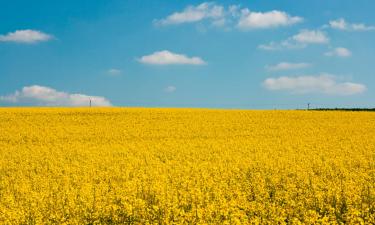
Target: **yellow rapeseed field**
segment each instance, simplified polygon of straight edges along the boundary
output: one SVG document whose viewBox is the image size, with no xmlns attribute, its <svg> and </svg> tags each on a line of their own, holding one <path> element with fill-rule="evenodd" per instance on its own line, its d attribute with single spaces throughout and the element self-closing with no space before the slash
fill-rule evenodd
<svg viewBox="0 0 375 225">
<path fill-rule="evenodd" d="M 316 224 L 375 224 L 375 112 L 267 111 L 182 109 L 92 108 L 1 108 L 0 113 L 0 224 Z"/>
</svg>

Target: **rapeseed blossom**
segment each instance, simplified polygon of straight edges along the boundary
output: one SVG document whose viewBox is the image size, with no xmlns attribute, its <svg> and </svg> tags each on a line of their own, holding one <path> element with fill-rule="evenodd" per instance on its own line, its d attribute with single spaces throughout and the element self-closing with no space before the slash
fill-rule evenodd
<svg viewBox="0 0 375 225">
<path fill-rule="evenodd" d="M 7 224 L 288 224 L 375 224 L 375 113 L 365 112 L 264 111 L 185 109 L 93 108 L 2 108 L 0 112 L 0 224 Z"/>
</svg>

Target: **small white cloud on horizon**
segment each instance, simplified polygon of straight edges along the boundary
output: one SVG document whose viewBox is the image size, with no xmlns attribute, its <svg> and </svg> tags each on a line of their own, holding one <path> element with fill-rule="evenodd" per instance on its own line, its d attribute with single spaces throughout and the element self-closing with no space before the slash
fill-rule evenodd
<svg viewBox="0 0 375 225">
<path fill-rule="evenodd" d="M 158 51 L 151 54 L 150 55 L 142 56 L 138 61 L 145 64 L 160 65 L 204 65 L 207 63 L 199 57 L 189 57 L 185 55 L 181 54 L 174 53 L 167 50 L 162 50 L 164 51 Z"/>
<path fill-rule="evenodd" d="M 65 92 L 58 91 L 52 88 L 43 86 L 35 85 L 23 87 L 20 91 L 16 91 L 12 94 L 4 96 L 0 96 L 0 101 L 6 102 L 14 104 L 22 104 L 44 106 L 88 106 L 91 100 L 92 106 L 111 106 L 110 101 L 103 97 L 99 96 L 92 96 L 76 93 L 72 94 Z"/>
<path fill-rule="evenodd" d="M 352 55 L 351 51 L 346 48 L 342 47 L 339 47 L 334 49 L 330 51 L 329 51 L 324 54 L 325 56 L 329 56 L 346 57 L 350 57 Z"/>
<path fill-rule="evenodd" d="M 344 18 L 340 18 L 338 19 L 329 21 L 329 26 L 334 29 L 346 31 L 368 31 L 375 30 L 375 26 L 368 26 L 362 23 L 348 23 Z"/>
<path fill-rule="evenodd" d="M 285 62 L 281 62 L 275 65 L 272 65 L 266 66 L 266 69 L 269 71 L 279 71 L 290 70 L 294 70 L 306 68 L 310 67 L 312 65 L 309 63 L 295 63 Z"/>
<path fill-rule="evenodd" d="M 304 76 L 283 76 L 276 78 L 268 78 L 263 82 L 263 86 L 267 89 L 273 91 L 286 91 L 295 94 L 300 94 L 317 93 L 331 95 L 340 95 L 345 96 L 359 94 L 365 92 L 367 89 L 365 85 L 357 83 L 347 82 L 338 82 L 335 76 L 332 75 L 322 74 L 323 75 L 313 76 L 308 75 Z"/>
<path fill-rule="evenodd" d="M 168 93 L 172 93 L 176 91 L 178 89 L 174 86 L 169 86 L 165 88 L 164 91 Z"/>
<path fill-rule="evenodd" d="M 42 32 L 41 31 L 26 29 L 28 30 L 17 30 L 14 32 L 10 32 L 4 35 L 0 35 L 0 42 L 15 42 L 19 43 L 30 44 L 40 42 L 47 41 L 53 38 L 53 36 Z"/>
<path fill-rule="evenodd" d="M 110 69 L 106 72 L 109 72 L 107 73 L 114 76 L 119 75 L 123 72 L 122 71 L 118 69 L 112 68 Z"/>
<path fill-rule="evenodd" d="M 301 49 L 306 47 L 307 45 L 312 44 L 326 44 L 330 41 L 328 36 L 323 32 L 319 30 L 309 30 L 303 29 L 305 30 L 302 30 L 297 34 L 287 39 L 280 42 L 271 42 L 267 44 L 262 44 L 258 46 L 258 48 L 264 50 L 268 51 L 272 51 L 288 49 Z"/>
<path fill-rule="evenodd" d="M 303 18 L 295 16 L 291 16 L 285 12 L 276 10 L 271 11 L 267 12 L 252 12 L 248 9 L 244 9 L 240 12 L 242 14 L 237 24 L 238 28 L 246 30 L 247 29 L 259 29 L 272 28 L 284 26 L 289 26 L 303 21 Z"/>
</svg>

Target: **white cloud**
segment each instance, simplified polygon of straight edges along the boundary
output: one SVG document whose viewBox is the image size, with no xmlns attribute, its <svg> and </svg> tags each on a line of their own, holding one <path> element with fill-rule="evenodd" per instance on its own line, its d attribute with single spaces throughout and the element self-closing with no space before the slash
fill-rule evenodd
<svg viewBox="0 0 375 225">
<path fill-rule="evenodd" d="M 267 44 L 262 44 L 258 45 L 258 48 L 263 50 L 270 51 L 281 50 L 280 46 L 281 48 L 280 44 L 279 44 L 275 42 L 271 42 Z"/>
<path fill-rule="evenodd" d="M 267 89 L 273 91 L 285 91 L 290 92 L 296 94 L 319 93 L 333 95 L 351 95 L 363 93 L 367 89 L 365 85 L 356 83 L 346 82 L 338 82 L 335 76 L 324 74 L 323 75 L 313 76 L 295 76 L 297 77 L 289 76 L 284 76 L 276 78 L 268 78 L 263 82 L 263 86 Z"/>
<path fill-rule="evenodd" d="M 29 44 L 38 42 L 47 41 L 53 38 L 54 37 L 50 35 L 42 32 L 41 31 L 33 30 L 27 29 L 29 30 L 18 30 L 14 32 L 7 33 L 6 35 L 0 35 L 0 42 L 13 42 L 24 43 Z"/>
<path fill-rule="evenodd" d="M 8 102 L 15 104 L 20 104 L 50 106 L 88 106 L 91 98 L 92 106 L 111 106 L 110 101 L 103 97 L 99 96 L 90 96 L 82 94 L 72 94 L 55 90 L 55 89 L 49 87 L 34 85 L 30 86 L 23 87 L 21 91 L 15 91 L 15 93 L 5 96 L 0 96 L 0 101 Z"/>
<path fill-rule="evenodd" d="M 158 25 L 170 25 L 186 23 L 191 23 L 201 21 L 205 19 L 209 19 L 213 21 L 214 23 L 221 20 L 221 22 L 224 17 L 224 7 L 213 3 L 211 2 L 204 2 L 199 5 L 195 6 L 190 6 L 186 7 L 183 11 L 179 12 L 175 12 L 165 18 L 160 20 L 157 20 L 154 22 Z"/>
<path fill-rule="evenodd" d="M 329 26 L 334 29 L 342 30 L 347 31 L 366 31 L 375 30 L 375 26 L 368 26 L 362 23 L 349 23 L 344 20 L 346 19 L 340 18 L 336 20 L 329 21 Z"/>
<path fill-rule="evenodd" d="M 178 54 L 165 50 L 161 51 L 157 51 L 150 55 L 142 56 L 139 60 L 141 63 L 159 65 L 183 64 L 196 65 L 203 65 L 207 63 L 199 57 L 189 57 L 185 55 L 181 54 Z"/>
<path fill-rule="evenodd" d="M 306 47 L 306 44 L 304 44 L 298 43 L 289 39 L 279 42 L 271 42 L 267 44 L 262 44 L 258 46 L 258 48 L 263 50 L 270 51 L 274 51 L 288 49 L 301 49 Z"/>
<path fill-rule="evenodd" d="M 279 27 L 292 25 L 303 21 L 303 18 L 295 16 L 291 16 L 285 12 L 276 10 L 265 12 L 253 12 L 246 8 L 242 8 L 238 5 L 231 5 L 227 7 L 211 2 L 205 2 L 195 6 L 190 5 L 180 12 L 175 12 L 163 19 L 154 20 L 154 24 L 159 25 L 174 25 L 188 23 L 193 23 L 207 21 L 212 25 L 218 27 L 224 27 L 227 29 L 230 27 L 236 27 L 242 30 L 261 29 Z"/>
<path fill-rule="evenodd" d="M 178 89 L 174 86 L 169 86 L 165 88 L 164 91 L 168 93 L 172 93 L 176 91 Z"/>
<path fill-rule="evenodd" d="M 271 28 L 283 26 L 287 26 L 295 24 L 303 21 L 302 17 L 291 16 L 285 12 L 275 10 L 267 12 L 252 12 L 247 9 L 243 9 L 242 14 L 238 22 L 238 27 L 241 29 L 258 29 Z"/>
<path fill-rule="evenodd" d="M 306 47 L 307 45 L 312 44 L 326 44 L 330 41 L 329 40 L 328 36 L 323 32 L 318 30 L 301 30 L 299 33 L 287 39 L 280 42 L 271 42 L 268 44 L 262 44 L 257 47 L 260 49 L 270 51 L 289 49 L 301 49 Z"/>
<path fill-rule="evenodd" d="M 331 51 L 325 53 L 326 56 L 330 56 L 345 57 L 350 57 L 352 55 L 351 51 L 347 49 L 342 47 L 337 47 L 339 48 L 336 48 Z"/>
<path fill-rule="evenodd" d="M 108 74 L 115 76 L 119 75 L 123 72 L 121 70 L 113 68 L 109 69 L 108 72 L 107 70 Z"/>
<path fill-rule="evenodd" d="M 300 43 L 313 44 L 324 44 L 329 42 L 329 38 L 326 35 L 326 34 L 321 31 L 317 30 L 301 30 L 300 32 L 292 37 L 292 39 Z"/>
<path fill-rule="evenodd" d="M 301 69 L 306 68 L 311 66 L 311 64 L 307 63 L 293 63 L 285 62 L 281 62 L 275 65 L 267 66 L 266 65 L 266 69 L 270 71 L 275 71 L 292 70 Z"/>
</svg>

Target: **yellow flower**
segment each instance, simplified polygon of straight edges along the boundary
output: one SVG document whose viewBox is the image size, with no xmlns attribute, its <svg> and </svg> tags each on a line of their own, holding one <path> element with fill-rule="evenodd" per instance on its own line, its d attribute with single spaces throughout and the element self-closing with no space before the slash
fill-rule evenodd
<svg viewBox="0 0 375 225">
<path fill-rule="evenodd" d="M 362 112 L 261 111 L 239 110 L 169 109 L 106 108 L 0 108 L 0 224 L 375 224 L 375 160 L 375 113 Z"/>
</svg>

